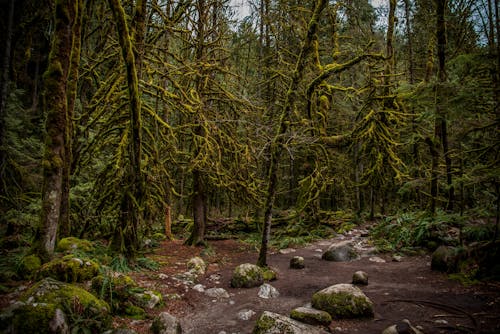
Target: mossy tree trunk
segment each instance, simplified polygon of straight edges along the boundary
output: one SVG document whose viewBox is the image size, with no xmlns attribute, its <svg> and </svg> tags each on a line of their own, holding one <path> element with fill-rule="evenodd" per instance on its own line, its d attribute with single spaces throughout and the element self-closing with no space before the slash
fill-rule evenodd
<svg viewBox="0 0 500 334">
<path fill-rule="evenodd" d="M 10 0 L 7 21 L 7 28 L 4 32 L 5 36 L 5 42 L 2 61 L 0 87 L 0 176 L 4 176 L 5 156 L 4 142 L 5 130 L 5 118 L 6 104 L 8 96 L 9 74 L 11 54 L 11 50 L 13 31 L 13 24 L 15 4 L 15 0 Z M 2 180 L 0 183 L 0 193 L 2 194 L 6 193 L 2 190 L 5 188 L 4 181 L 4 177 L 0 177 Z"/>
<path fill-rule="evenodd" d="M 307 34 L 304 41 L 294 69 L 292 73 L 292 78 L 288 88 L 284 104 L 281 113 L 277 130 L 270 144 L 270 158 L 267 167 L 267 188 L 264 217 L 260 250 L 257 265 L 263 267 L 267 267 L 267 251 L 270 238 L 272 219 L 272 212 L 274 204 L 276 198 L 277 188 L 278 169 L 286 133 L 288 129 L 289 118 L 293 107 L 298 96 L 297 91 L 299 84 L 302 79 L 307 60 L 313 49 L 313 41 L 318 29 L 318 23 L 321 13 L 329 2 L 325 0 L 316 0 L 315 7 L 312 16 L 308 24 Z"/>
<path fill-rule="evenodd" d="M 120 221 L 116 227 L 111 245 L 112 250 L 123 254 L 130 259 L 134 259 L 139 247 L 138 230 L 141 220 L 142 210 L 141 206 L 143 195 L 143 177 L 141 169 L 142 137 L 141 130 L 141 103 L 139 91 L 139 82 L 138 78 L 133 45 L 129 31 L 123 6 L 121 4 L 120 0 L 108 0 L 108 3 L 113 13 L 114 18 L 119 40 L 126 69 L 126 76 L 128 88 L 129 108 L 130 117 L 129 124 L 129 163 L 124 182 L 123 196 L 121 206 Z"/>
<path fill-rule="evenodd" d="M 81 45 L 81 36 L 84 8 L 84 4 L 83 0 L 78 0 L 75 9 L 75 18 L 72 30 L 72 47 L 70 63 L 70 67 L 68 72 L 67 95 L 67 114 L 66 119 L 67 123 L 65 137 L 65 162 L 63 166 L 63 175 L 59 229 L 59 235 L 62 237 L 71 236 L 70 205 L 70 178 L 72 173 L 71 169 L 73 161 L 72 150 L 74 132 L 73 122 L 75 105 L 77 96 Z"/>
<path fill-rule="evenodd" d="M 52 39 L 51 51 L 49 55 L 48 66 L 43 78 L 44 87 L 43 100 L 43 106 L 46 117 L 45 151 L 42 163 L 43 171 L 41 222 L 36 234 L 36 239 L 33 246 L 35 251 L 46 261 L 53 255 L 56 241 L 60 215 L 63 181 L 64 165 L 66 161 L 66 136 L 68 132 L 67 109 L 67 84 L 72 48 L 72 30 L 76 9 L 74 1 L 66 0 L 56 0 L 55 5 L 55 29 Z"/>
</svg>

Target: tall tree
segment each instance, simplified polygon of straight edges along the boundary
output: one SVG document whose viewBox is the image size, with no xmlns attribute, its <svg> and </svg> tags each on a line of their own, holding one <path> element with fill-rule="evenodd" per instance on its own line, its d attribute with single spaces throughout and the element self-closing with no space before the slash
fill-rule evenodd
<svg viewBox="0 0 500 334">
<path fill-rule="evenodd" d="M 139 91 L 139 83 L 133 45 L 124 9 L 119 0 L 108 0 L 108 3 L 113 13 L 122 54 L 126 69 L 126 75 L 128 91 L 129 107 L 129 126 L 126 130 L 129 134 L 128 138 L 129 156 L 129 165 L 124 181 L 126 185 L 120 206 L 121 216 L 118 226 L 116 226 L 112 242 L 112 248 L 130 258 L 134 258 L 139 247 L 138 230 L 141 221 L 143 192 L 144 183 L 141 167 L 142 143 L 141 108 L 141 101 Z"/>
<path fill-rule="evenodd" d="M 68 132 L 67 107 L 67 85 L 73 42 L 72 28 L 76 12 L 76 2 L 68 0 L 57 0 L 55 4 L 54 15 L 55 28 L 52 39 L 51 51 L 49 56 L 48 67 L 44 75 L 44 86 L 43 105 L 46 116 L 46 122 L 45 126 L 46 132 L 44 157 L 42 162 L 43 168 L 43 177 L 41 223 L 38 229 L 33 249 L 40 255 L 43 260 L 47 260 L 52 256 L 54 251 L 59 223 L 63 185 L 63 173 L 66 160 L 66 136 Z"/>
<path fill-rule="evenodd" d="M 278 126 L 270 144 L 270 158 L 267 168 L 267 189 L 264 210 L 265 208 L 260 250 L 257 265 L 263 267 L 267 267 L 267 251 L 270 238 L 272 219 L 272 212 L 276 196 L 279 165 L 290 117 L 298 95 L 297 91 L 299 83 L 303 79 L 304 71 L 308 58 L 314 49 L 313 42 L 317 33 L 319 24 L 320 16 L 327 4 L 327 0 L 316 0 L 314 4 L 313 12 L 307 27 L 307 32 L 291 76 L 291 80 L 287 92 L 284 104 L 281 111 Z"/>
</svg>

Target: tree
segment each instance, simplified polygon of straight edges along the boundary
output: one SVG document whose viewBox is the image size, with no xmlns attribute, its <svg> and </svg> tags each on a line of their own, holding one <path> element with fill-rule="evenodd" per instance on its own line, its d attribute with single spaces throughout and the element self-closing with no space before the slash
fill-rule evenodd
<svg viewBox="0 0 500 334">
<path fill-rule="evenodd" d="M 46 115 L 46 126 L 45 149 L 43 161 L 43 178 L 41 222 L 35 239 L 34 250 L 40 255 L 43 260 L 47 260 L 52 256 L 54 251 L 59 223 L 63 185 L 63 172 L 66 159 L 66 136 L 68 123 L 67 116 L 67 85 L 73 41 L 72 29 L 76 11 L 76 5 L 73 1 L 65 0 L 56 0 L 54 13 L 55 29 L 53 37 L 48 67 L 44 75 L 44 99 L 43 104 Z"/>
<path fill-rule="evenodd" d="M 113 13 L 124 63 L 125 63 L 128 92 L 129 106 L 129 127 L 127 130 L 129 134 L 129 165 L 124 180 L 126 187 L 120 207 L 121 215 L 120 222 L 115 231 L 112 242 L 112 248 L 117 251 L 125 255 L 129 258 L 133 259 L 139 247 L 138 229 L 142 218 L 143 182 L 144 182 L 141 168 L 142 144 L 141 107 L 141 100 L 139 92 L 139 86 L 135 55 L 134 54 L 130 31 L 126 19 L 124 10 L 119 0 L 108 0 L 108 3 Z"/>
</svg>

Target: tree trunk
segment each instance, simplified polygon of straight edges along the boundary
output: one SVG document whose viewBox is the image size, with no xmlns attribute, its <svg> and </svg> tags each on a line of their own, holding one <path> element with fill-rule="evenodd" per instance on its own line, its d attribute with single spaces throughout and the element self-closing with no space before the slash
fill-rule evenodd
<svg viewBox="0 0 500 334">
<path fill-rule="evenodd" d="M 302 78 L 307 59 L 313 50 L 312 43 L 318 29 L 318 22 L 321 13 L 327 4 L 327 0 L 317 0 L 315 4 L 314 12 L 308 25 L 307 34 L 296 63 L 295 68 L 292 74 L 292 80 L 288 88 L 284 105 L 281 113 L 277 131 L 270 145 L 270 158 L 267 169 L 267 192 L 265 204 L 265 210 L 262 235 L 261 244 L 257 265 L 263 267 L 267 267 L 267 255 L 268 243 L 270 239 L 272 216 L 272 211 L 276 197 L 277 187 L 277 174 L 282 150 L 288 126 L 288 119 L 297 98 L 297 91 L 299 83 Z"/>
<path fill-rule="evenodd" d="M 195 170 L 193 173 L 193 192 L 194 190 L 192 206 L 193 204 L 193 217 L 194 223 L 192 231 L 190 236 L 186 242 L 187 245 L 195 246 L 204 245 L 205 243 L 206 210 L 206 200 L 203 182 L 199 171 Z"/>
<path fill-rule="evenodd" d="M 63 186 L 63 173 L 66 160 L 65 151 L 66 146 L 65 137 L 67 131 L 67 81 L 72 49 L 72 28 L 76 9 L 73 1 L 67 0 L 57 0 L 55 6 L 55 29 L 47 69 L 44 75 L 44 84 L 43 105 L 46 116 L 46 127 L 45 150 L 42 163 L 43 172 L 41 224 L 37 232 L 33 250 L 38 253 L 45 262 L 52 257 L 56 242 L 61 206 L 61 197 Z"/>
<path fill-rule="evenodd" d="M 72 163 L 73 123 L 75 105 L 77 94 L 81 45 L 81 36 L 84 6 L 83 0 L 78 0 L 75 10 L 75 18 L 72 30 L 72 47 L 69 72 L 68 76 L 67 95 L 67 114 L 66 119 L 67 123 L 65 137 L 65 162 L 63 168 L 63 173 L 59 231 L 61 237 L 71 236 L 70 207 L 70 177 L 72 173 L 71 167 Z"/>
<path fill-rule="evenodd" d="M 7 29 L 5 32 L 5 40 L 4 53 L 2 61 L 0 88 L 0 172 L 2 176 L 5 160 L 4 138 L 5 134 L 5 118 L 6 104 L 8 97 L 8 88 L 10 79 L 9 70 L 10 70 L 11 48 L 13 32 L 13 24 L 15 4 L 15 0 L 10 0 L 7 22 Z M 4 195 L 3 186 L 3 180 L 0 184 L 0 193 Z"/>
<path fill-rule="evenodd" d="M 125 192 L 122 207 L 122 226 L 117 228 L 114 237 L 116 239 L 113 244 L 121 247 L 115 250 L 121 252 L 131 260 L 135 257 L 139 244 L 137 231 L 141 221 L 141 205 L 143 194 L 143 177 L 141 169 L 142 140 L 141 115 L 141 104 L 139 90 L 139 85 L 132 42 L 128 27 L 124 10 L 119 0 L 108 0 L 109 5 L 113 13 L 117 30 L 119 41 L 122 51 L 122 56 L 125 63 L 128 89 L 130 120 L 130 161 L 126 180 L 126 186 L 129 190 Z"/>
</svg>

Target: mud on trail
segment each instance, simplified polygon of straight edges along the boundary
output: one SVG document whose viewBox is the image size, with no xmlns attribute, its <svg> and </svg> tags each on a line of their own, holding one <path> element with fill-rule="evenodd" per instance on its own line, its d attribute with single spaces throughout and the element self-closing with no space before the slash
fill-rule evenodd
<svg viewBox="0 0 500 334">
<path fill-rule="evenodd" d="M 180 319 L 184 333 L 196 334 L 219 333 L 252 333 L 256 320 L 263 311 L 270 311 L 286 315 L 294 308 L 310 303 L 313 293 L 334 284 L 351 282 L 353 273 L 361 269 L 369 275 L 369 285 L 360 287 L 374 304 L 375 315 L 374 319 L 348 320 L 334 320 L 328 329 L 331 333 L 380 333 L 389 326 L 406 319 L 414 326 L 421 326 L 423 333 L 500 333 L 500 283 L 483 284 L 466 287 L 442 274 L 430 270 L 430 255 L 403 257 L 399 262 L 393 261 L 392 254 L 374 254 L 362 232 L 358 230 L 348 235 L 316 242 L 301 248 L 284 250 L 269 255 L 268 264 L 278 272 L 278 280 L 269 283 L 279 291 L 279 297 L 267 299 L 258 297 L 259 288 L 237 289 L 229 287 L 233 269 L 244 262 L 256 263 L 257 251 L 234 240 L 210 241 L 210 251 L 203 255 L 203 249 L 183 246 L 182 241 L 164 242 L 150 257 L 162 264 L 160 271 L 136 273 L 132 274 L 139 284 L 161 291 L 168 301 L 162 307 L 148 312 L 151 317 L 165 310 Z M 212 298 L 175 278 L 176 274 L 186 271 L 186 262 L 193 256 L 201 255 L 209 265 L 206 273 L 198 282 L 206 289 L 215 287 L 227 289 L 230 298 Z M 361 254 L 360 258 L 351 262 L 331 262 L 322 260 L 321 255 L 330 245 L 345 240 L 352 240 Z M 147 333 L 151 320 L 133 321 L 116 317 L 116 324 L 133 329 L 141 333 Z M 290 260 L 294 255 L 301 256 L 305 259 L 305 269 L 289 269 Z M 240 314 L 245 314 L 249 320 L 243 320 Z"/>
</svg>

